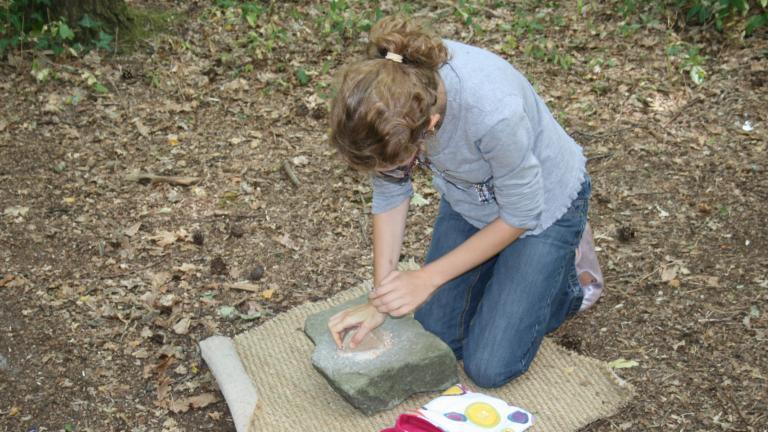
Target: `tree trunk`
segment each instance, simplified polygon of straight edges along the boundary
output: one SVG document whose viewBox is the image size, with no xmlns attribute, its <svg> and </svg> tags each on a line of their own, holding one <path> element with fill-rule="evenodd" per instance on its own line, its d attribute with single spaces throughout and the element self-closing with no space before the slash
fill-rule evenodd
<svg viewBox="0 0 768 432">
<path fill-rule="evenodd" d="M 93 19 L 102 22 L 103 30 L 114 35 L 118 28 L 124 30 L 130 28 L 131 24 L 131 20 L 127 12 L 127 6 L 123 0 L 56 0 L 51 3 L 50 10 L 53 17 L 60 17 L 73 27 L 86 14 Z"/>
</svg>

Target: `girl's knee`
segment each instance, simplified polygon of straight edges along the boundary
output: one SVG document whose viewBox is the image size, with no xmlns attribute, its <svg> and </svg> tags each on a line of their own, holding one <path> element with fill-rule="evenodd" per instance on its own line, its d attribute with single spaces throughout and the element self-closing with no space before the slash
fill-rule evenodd
<svg viewBox="0 0 768 432">
<path fill-rule="evenodd" d="M 476 357 L 476 356 L 465 355 L 464 362 L 464 369 L 468 377 L 477 385 L 484 388 L 495 388 L 500 387 L 523 374 L 528 370 L 530 363 L 522 360 L 516 360 L 504 363 Z"/>
</svg>

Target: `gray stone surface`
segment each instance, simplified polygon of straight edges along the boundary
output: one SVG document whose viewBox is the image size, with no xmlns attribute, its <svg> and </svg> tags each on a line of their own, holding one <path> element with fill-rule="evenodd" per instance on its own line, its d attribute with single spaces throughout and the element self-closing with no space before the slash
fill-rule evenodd
<svg viewBox="0 0 768 432">
<path fill-rule="evenodd" d="M 448 346 L 434 335 L 424 330 L 422 326 L 410 316 L 395 319 L 389 318 L 365 340 L 357 350 L 341 350 L 337 348 L 327 328 L 327 321 L 335 313 L 350 306 L 365 303 L 366 295 L 310 316 L 306 320 L 304 330 L 316 346 L 312 358 L 313 365 L 336 391 L 351 404 L 367 415 L 393 408 L 413 394 L 418 392 L 443 390 L 458 382 L 456 359 Z"/>
</svg>

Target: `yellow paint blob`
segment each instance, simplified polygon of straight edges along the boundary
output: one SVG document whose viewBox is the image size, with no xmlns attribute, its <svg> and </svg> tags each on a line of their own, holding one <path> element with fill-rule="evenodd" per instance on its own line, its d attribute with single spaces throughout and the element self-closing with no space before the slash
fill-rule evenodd
<svg viewBox="0 0 768 432">
<path fill-rule="evenodd" d="M 501 418 L 498 412 L 489 404 L 481 402 L 476 402 L 469 405 L 465 410 L 465 414 L 472 423 L 485 428 L 491 428 L 497 426 L 500 422 Z"/>
<path fill-rule="evenodd" d="M 442 394 L 444 396 L 451 396 L 462 395 L 466 393 L 458 386 L 452 386 L 444 391 Z"/>
</svg>

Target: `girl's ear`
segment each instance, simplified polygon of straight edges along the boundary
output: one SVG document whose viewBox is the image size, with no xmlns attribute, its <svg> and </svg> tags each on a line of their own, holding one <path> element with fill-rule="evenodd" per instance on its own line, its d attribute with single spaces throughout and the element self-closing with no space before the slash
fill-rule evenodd
<svg viewBox="0 0 768 432">
<path fill-rule="evenodd" d="M 430 118 L 430 123 L 428 129 L 430 131 L 434 131 L 441 118 L 441 114 L 432 114 Z"/>
</svg>

